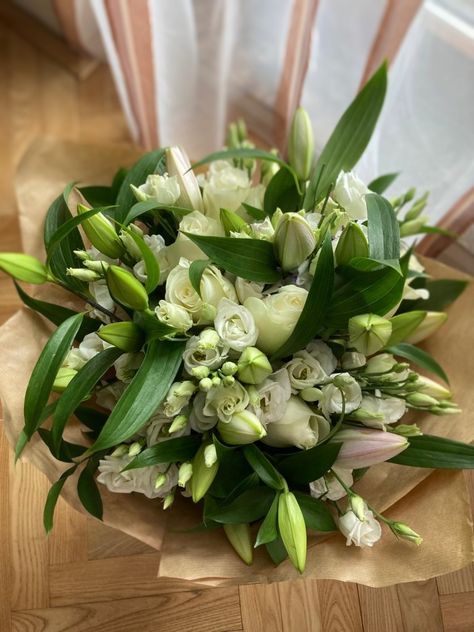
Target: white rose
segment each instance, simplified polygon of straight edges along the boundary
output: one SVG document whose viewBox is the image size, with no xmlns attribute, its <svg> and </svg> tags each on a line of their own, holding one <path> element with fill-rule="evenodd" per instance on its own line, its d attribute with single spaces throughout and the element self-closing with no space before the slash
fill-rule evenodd
<svg viewBox="0 0 474 632">
<path fill-rule="evenodd" d="M 142 363 L 145 354 L 141 353 L 123 353 L 114 363 L 117 379 L 128 384 L 133 378 L 136 372 Z"/>
<path fill-rule="evenodd" d="M 202 433 L 206 432 L 211 429 L 217 424 L 218 420 L 217 414 L 214 412 L 208 415 L 204 413 L 204 409 L 206 402 L 206 394 L 200 391 L 193 399 L 191 412 L 189 422 L 192 429 L 197 432 Z"/>
<path fill-rule="evenodd" d="M 275 232 L 275 230 L 272 223 L 270 218 L 266 217 L 263 221 L 250 224 L 252 238 L 259 239 L 268 241 L 272 242 Z"/>
<path fill-rule="evenodd" d="M 346 414 L 351 412 L 359 408 L 362 398 L 362 394 L 360 386 L 353 377 L 346 373 L 341 373 L 336 377 L 335 382 L 323 386 L 320 402 L 321 409 L 326 417 L 333 413 L 341 414 L 344 408 Z"/>
<path fill-rule="evenodd" d="M 306 350 L 313 358 L 317 360 L 324 371 L 328 376 L 332 374 L 336 368 L 337 364 L 337 360 L 330 347 L 321 340 L 315 340 L 307 345 Z"/>
<path fill-rule="evenodd" d="M 132 185 L 131 187 L 136 197 L 139 201 L 154 200 L 159 204 L 168 205 L 174 205 L 177 200 L 180 196 L 180 188 L 176 176 L 168 176 L 168 174 L 161 175 L 155 174 L 149 174 L 145 183 L 139 186 L 138 188 Z"/>
<path fill-rule="evenodd" d="M 238 298 L 239 302 L 243 304 L 247 298 L 252 297 L 258 298 L 262 298 L 264 286 L 266 284 L 247 280 L 240 277 L 235 278 L 235 288 Z"/>
<path fill-rule="evenodd" d="M 203 410 L 204 414 L 210 416 L 217 415 L 218 419 L 224 422 L 229 422 L 233 414 L 243 410 L 249 405 L 249 395 L 246 389 L 240 382 L 236 381 L 230 386 L 221 385 L 212 387 L 206 395 L 206 401 Z"/>
<path fill-rule="evenodd" d="M 268 354 L 275 352 L 290 336 L 303 309 L 308 293 L 305 289 L 292 285 L 288 285 L 281 288 L 275 293 L 267 296 L 263 299 L 252 297 L 247 298 L 244 305 L 252 314 L 259 332 L 257 343 L 258 348 Z"/>
<path fill-rule="evenodd" d="M 260 385 L 256 389 L 258 400 L 257 405 L 253 406 L 256 413 L 264 425 L 278 420 L 282 418 L 286 411 L 287 405 L 291 395 L 291 387 L 287 370 L 282 368 L 271 375 Z"/>
<path fill-rule="evenodd" d="M 175 329 L 179 332 L 185 332 L 192 327 L 193 323 L 192 318 L 188 312 L 183 307 L 168 302 L 164 300 L 160 300 L 159 305 L 155 307 L 155 313 L 159 321 Z"/>
<path fill-rule="evenodd" d="M 362 399 L 358 413 L 357 420 L 369 427 L 384 429 L 386 424 L 390 425 L 398 421 L 406 413 L 406 405 L 404 400 L 396 397 L 388 397 L 384 398 L 377 396 L 377 397 L 366 395 Z M 382 419 L 371 419 L 369 414 L 380 415 Z M 365 411 L 369 413 L 367 419 L 362 418 Z"/>
<path fill-rule="evenodd" d="M 160 270 L 160 285 L 164 283 L 172 267 L 168 255 L 169 246 L 167 248 L 163 236 L 154 234 L 152 235 L 144 235 L 143 239 L 149 247 L 157 260 Z M 134 274 L 142 283 L 146 283 L 147 277 L 145 264 L 142 259 L 134 265 L 133 270 Z"/>
<path fill-rule="evenodd" d="M 364 515 L 365 520 L 361 521 L 351 509 L 338 519 L 339 529 L 346 538 L 346 546 L 353 544 L 362 548 L 371 547 L 381 538 L 381 526 L 375 518 L 373 514 L 365 504 Z"/>
<path fill-rule="evenodd" d="M 234 350 L 241 352 L 247 347 L 254 345 L 259 334 L 252 315 L 245 307 L 227 299 L 222 299 L 218 305 L 217 314 L 214 323 L 217 332 L 224 343 Z"/>
<path fill-rule="evenodd" d="M 362 220 L 367 218 L 367 209 L 365 197 L 370 191 L 364 183 L 356 176 L 354 172 L 341 172 L 338 176 L 332 196 L 345 210 L 351 219 Z"/>
<path fill-rule="evenodd" d="M 205 330 L 198 336 L 193 336 L 187 341 L 183 356 L 184 365 L 187 372 L 191 374 L 193 368 L 201 366 L 205 366 L 210 370 L 214 370 L 220 367 L 226 359 L 230 348 L 219 339 L 219 343 L 213 344 L 209 344 L 203 340 L 203 334 L 208 331 L 215 331 L 213 330 Z"/>
<path fill-rule="evenodd" d="M 266 425 L 267 435 L 261 440 L 266 444 L 275 447 L 283 447 L 294 446 L 301 449 L 308 449 L 316 445 L 318 441 L 326 436 L 330 430 L 329 423 L 322 416 L 315 414 L 311 408 L 302 400 L 298 397 L 292 395 L 289 400 L 283 417 Z"/>
<path fill-rule="evenodd" d="M 334 475 L 330 472 L 322 477 L 310 483 L 310 495 L 316 498 L 323 498 L 328 500 L 337 501 L 346 496 L 347 494 L 345 489 Z M 352 470 L 335 467 L 333 466 L 332 468 L 347 487 L 351 487 L 353 484 Z"/>
<path fill-rule="evenodd" d="M 314 386 L 323 383 L 328 379 L 328 375 L 324 370 L 319 362 L 311 355 L 306 350 L 296 352 L 292 360 L 285 364 L 285 368 L 287 369 L 291 385 L 294 390 L 300 390 Z"/>
<path fill-rule="evenodd" d="M 216 220 L 198 211 L 195 211 L 184 216 L 179 225 L 179 233 L 175 242 L 167 248 L 167 254 L 171 267 L 176 266 L 179 262 L 180 258 L 184 257 L 190 261 L 206 258 L 204 252 L 183 233 L 189 233 L 198 235 L 213 236 L 224 236 L 224 231 L 220 223 Z"/>
<path fill-rule="evenodd" d="M 243 202 L 250 197 L 251 183 L 247 171 L 233 166 L 232 164 L 226 161 L 216 161 L 211 164 L 205 179 L 201 180 L 203 188 L 203 198 L 206 215 L 219 221 L 221 207 L 234 212 L 239 210 Z"/>
</svg>

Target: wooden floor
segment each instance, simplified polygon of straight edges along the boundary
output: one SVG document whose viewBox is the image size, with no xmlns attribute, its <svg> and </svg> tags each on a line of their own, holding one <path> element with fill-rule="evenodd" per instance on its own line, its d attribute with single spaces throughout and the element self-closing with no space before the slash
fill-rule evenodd
<svg viewBox="0 0 474 632">
<path fill-rule="evenodd" d="M 15 465 L 4 435 L 0 433 L 0 632 L 66 631 L 163 632 L 180 631 L 206 632 L 229 631 L 264 632 L 355 631 L 376 632 L 472 632 L 474 628 L 474 571 L 472 567 L 448 576 L 423 582 L 376 589 L 330 581 L 309 581 L 188 591 L 181 582 L 157 583 L 156 574 L 159 555 L 139 542 L 75 512 L 60 499 L 53 534 L 47 539 L 43 531 L 41 515 L 48 484 L 43 475 L 24 462 Z M 20 34 L 2 25 L 0 12 L 0 250 L 15 250 L 20 248 L 13 189 L 14 171 L 20 157 L 34 138 L 44 134 L 84 141 L 120 141 L 129 139 L 108 71 L 101 66 L 86 77 L 89 71 L 77 73 L 78 65 L 51 56 L 42 40 L 41 51 L 25 41 Z M 18 305 L 11 283 L 2 276 L 0 280 L 0 316 L 2 323 Z"/>
</svg>

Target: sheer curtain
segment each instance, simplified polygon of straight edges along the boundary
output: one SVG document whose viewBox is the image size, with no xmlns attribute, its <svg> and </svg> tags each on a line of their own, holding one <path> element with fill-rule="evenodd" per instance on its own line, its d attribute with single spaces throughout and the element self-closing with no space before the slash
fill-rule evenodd
<svg viewBox="0 0 474 632">
<path fill-rule="evenodd" d="M 474 180 L 474 3 L 470 0 L 276 0 L 40 0 L 16 0 L 24 7 L 29 6 L 54 28 L 62 30 L 75 46 L 96 55 L 106 54 L 133 138 L 148 149 L 159 144 L 183 144 L 194 157 L 222 146 L 228 120 L 243 115 L 253 135 L 267 145 L 284 149 L 284 138 L 294 109 L 300 101 L 308 110 L 313 121 L 318 149 L 323 146 L 339 117 L 366 78 L 385 56 L 390 62 L 389 90 L 377 131 L 357 170 L 367 180 L 385 172 L 402 172 L 392 189 L 395 193 L 414 184 L 432 191 L 429 213 L 437 221 L 470 189 Z"/>
</svg>

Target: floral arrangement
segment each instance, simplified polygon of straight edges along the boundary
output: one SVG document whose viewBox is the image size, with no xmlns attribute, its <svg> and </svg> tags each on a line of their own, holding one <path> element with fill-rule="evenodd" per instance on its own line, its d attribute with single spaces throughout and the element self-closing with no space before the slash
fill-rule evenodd
<svg viewBox="0 0 474 632">
<path fill-rule="evenodd" d="M 305 566 L 308 529 L 322 532 L 340 530 L 350 545 L 371 546 L 381 538 L 381 521 L 397 536 L 420 545 L 422 538 L 406 524 L 384 517 L 352 488 L 371 466 L 387 460 L 402 466 L 461 468 L 474 467 L 474 447 L 423 433 L 410 411 L 446 415 L 459 412 L 448 387 L 415 371 L 416 365 L 447 381 L 441 366 L 416 344 L 434 332 L 447 318 L 442 309 L 460 294 L 465 282 L 429 279 L 417 258 L 401 238 L 430 230 L 422 213 L 428 199 L 412 190 L 391 201 L 381 196 L 397 174 L 381 176 L 367 186 L 352 171 L 368 143 L 382 106 L 386 87 L 386 68 L 382 65 L 351 104 L 318 157 L 314 158 L 313 135 L 308 115 L 301 107 L 295 114 L 289 139 L 287 163 L 277 152 L 258 150 L 248 139 L 243 122 L 230 125 L 226 147 L 192 166 L 183 150 L 174 146 L 147 153 L 129 171 L 119 170 L 111 186 L 67 187 L 47 211 L 44 233 L 46 263 L 26 254 L 1 253 L 0 268 L 20 282 L 57 285 L 82 300 L 82 312 L 37 299 L 15 283 L 23 303 L 57 325 L 35 365 L 25 396 L 23 430 L 16 447 L 17 458 L 36 432 L 55 458 L 68 464 L 48 495 L 44 515 L 45 529 L 51 530 L 55 503 L 68 477 L 77 472 L 77 492 L 84 507 L 94 516 L 102 518 L 101 485 L 116 493 L 138 493 L 160 501 L 167 510 L 179 494 L 202 507 L 201 529 L 223 528 L 231 545 L 246 563 L 251 563 L 253 547 L 264 546 L 276 565 L 288 556 L 300 573 Z M 68 424 L 80 422 L 84 444 L 69 442 L 63 434 Z"/>
</svg>

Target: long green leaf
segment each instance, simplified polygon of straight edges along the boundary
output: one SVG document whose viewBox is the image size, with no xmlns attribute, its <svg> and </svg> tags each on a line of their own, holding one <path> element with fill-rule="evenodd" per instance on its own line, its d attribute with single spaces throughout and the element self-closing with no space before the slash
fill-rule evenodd
<svg viewBox="0 0 474 632">
<path fill-rule="evenodd" d="M 430 294 L 429 298 L 425 300 L 409 301 L 410 309 L 416 310 L 420 309 L 430 311 L 442 311 L 459 297 L 469 284 L 469 281 L 456 279 L 436 279 L 426 281 L 426 288 Z"/>
<path fill-rule="evenodd" d="M 207 517 L 216 522 L 227 524 L 231 524 L 250 523 L 261 518 L 266 515 L 274 499 L 275 491 L 267 487 L 260 486 L 247 490 L 228 504 L 214 506 L 211 511 L 208 512 Z"/>
<path fill-rule="evenodd" d="M 300 196 L 297 185 L 293 176 L 287 169 L 280 169 L 271 179 L 265 191 L 264 200 L 264 211 L 267 216 L 272 216 L 278 207 L 284 212 L 290 212 L 298 210 L 299 206 Z"/>
<path fill-rule="evenodd" d="M 193 434 L 188 436 L 173 438 L 161 442 L 144 450 L 138 455 L 126 466 L 125 470 L 128 470 L 175 462 L 184 462 L 192 459 L 201 445 L 202 439 L 200 435 Z"/>
<path fill-rule="evenodd" d="M 390 319 L 392 326 L 392 331 L 388 343 L 389 346 L 398 344 L 402 342 L 422 323 L 426 316 L 427 312 L 415 310 L 396 315 Z"/>
<path fill-rule="evenodd" d="M 77 488 L 78 496 L 84 508 L 93 516 L 101 520 L 103 516 L 103 505 L 101 496 L 96 482 L 94 476 L 98 464 L 95 458 L 89 460 L 87 464 L 82 471 L 78 479 Z"/>
<path fill-rule="evenodd" d="M 261 524 L 256 537 L 255 547 L 272 542 L 278 538 L 278 526 L 277 522 L 279 494 L 276 494 L 268 512 Z"/>
<path fill-rule="evenodd" d="M 145 331 L 147 341 L 159 339 L 164 339 L 176 333 L 174 328 L 159 321 L 157 317 L 150 313 L 134 311 L 133 321 Z"/>
<path fill-rule="evenodd" d="M 270 283 L 278 281 L 281 277 L 277 269 L 277 263 L 275 258 L 272 244 L 263 240 L 239 238 L 213 237 L 185 233 L 215 264 L 229 272 L 246 279 L 259 282 Z"/>
<path fill-rule="evenodd" d="M 368 219 L 367 227 L 369 248 L 369 257 L 377 261 L 386 262 L 391 262 L 399 268 L 398 261 L 400 257 L 400 233 L 398 223 L 392 207 L 386 199 L 374 193 L 366 195 L 366 199 Z"/>
<path fill-rule="evenodd" d="M 394 181 L 398 177 L 399 173 L 390 173 L 379 176 L 375 179 L 369 183 L 368 188 L 373 192 L 382 195 L 385 191 Z"/>
<path fill-rule="evenodd" d="M 76 458 L 81 456 L 85 452 L 86 448 L 84 445 L 76 444 L 62 440 L 58 451 L 53 444 L 51 431 L 44 428 L 39 428 L 38 433 L 54 457 L 63 462 L 73 462 Z"/>
<path fill-rule="evenodd" d="M 148 175 L 156 173 L 163 175 L 166 171 L 166 154 L 164 149 L 159 149 L 150 152 L 144 155 L 130 168 L 122 182 L 117 197 L 117 203 L 118 207 L 116 215 L 118 222 L 124 224 L 128 213 L 132 206 L 136 203 L 136 199 L 130 186 L 132 184 L 137 187 L 145 183 Z"/>
<path fill-rule="evenodd" d="M 90 186 L 78 187 L 79 191 L 92 207 L 108 207 L 115 204 L 116 194 L 112 186 L 95 185 Z"/>
<path fill-rule="evenodd" d="M 326 443 L 307 450 L 300 451 L 281 460 L 278 465 L 279 471 L 288 479 L 297 484 L 307 484 L 318 479 L 328 471 L 336 459 L 342 444 L 338 443 Z"/>
<path fill-rule="evenodd" d="M 24 406 L 24 417 L 25 421 L 24 432 L 28 440 L 38 428 L 41 421 L 41 416 L 50 395 L 52 387 L 58 371 L 66 355 L 69 351 L 83 319 L 83 314 L 77 314 L 64 321 L 52 335 L 46 344 L 32 372 L 25 395 Z"/>
<path fill-rule="evenodd" d="M 283 478 L 262 452 L 256 445 L 251 444 L 243 447 L 243 452 L 245 457 L 258 476 L 267 486 L 280 491 L 285 488 L 285 482 Z"/>
<path fill-rule="evenodd" d="M 464 469 L 474 469 L 474 445 L 464 443 L 437 436 L 427 435 L 408 437 L 409 445 L 405 450 L 389 461 L 401 465 L 429 468 Z"/>
<path fill-rule="evenodd" d="M 94 387 L 100 379 L 119 357 L 123 352 L 115 346 L 104 350 L 93 357 L 81 368 L 68 385 L 58 401 L 54 415 L 51 430 L 53 443 L 56 453 L 59 449 L 61 440 L 64 429 L 70 417 L 83 400 L 89 398 Z"/>
<path fill-rule="evenodd" d="M 189 278 L 192 286 L 199 296 L 201 295 L 200 285 L 203 274 L 205 270 L 210 264 L 210 260 L 206 259 L 207 260 L 194 260 L 191 264 L 189 268 Z"/>
<path fill-rule="evenodd" d="M 323 324 L 327 310 L 329 306 L 333 290 L 334 280 L 334 259 L 330 235 L 327 233 L 320 252 L 313 280 L 303 309 L 293 331 L 288 339 L 275 353 L 273 357 L 278 358 L 286 357 L 303 348 L 315 337 Z"/>
<path fill-rule="evenodd" d="M 48 533 L 52 530 L 53 524 L 53 518 L 56 505 L 61 491 L 68 477 L 72 475 L 78 467 L 75 465 L 63 473 L 57 481 L 53 484 L 48 493 L 43 513 L 43 522 L 46 533 Z"/>
<path fill-rule="evenodd" d="M 307 528 L 319 531 L 333 531 L 337 529 L 334 519 L 326 503 L 322 500 L 314 498 L 306 494 L 299 492 L 293 492 L 296 498 L 303 514 Z"/>
<path fill-rule="evenodd" d="M 128 212 L 123 222 L 124 226 L 129 224 L 138 217 L 151 211 L 158 210 L 165 210 L 169 211 L 179 219 L 192 212 L 191 209 L 172 205 L 166 205 L 157 203 L 156 200 L 147 200 L 142 202 L 138 202 L 133 205 Z"/>
<path fill-rule="evenodd" d="M 288 556 L 287 551 L 279 534 L 276 540 L 266 543 L 266 548 L 269 555 L 275 565 L 278 565 L 285 560 Z"/>
<path fill-rule="evenodd" d="M 131 382 L 123 393 L 109 417 L 94 445 L 90 447 L 86 455 L 111 447 L 129 439 L 146 423 L 165 398 L 182 362 L 182 355 L 184 344 L 180 342 L 152 341 L 148 345 L 143 362 Z"/>
<path fill-rule="evenodd" d="M 77 315 L 78 313 L 61 305 L 50 303 L 36 299 L 30 296 L 14 281 L 18 295 L 26 306 L 42 315 L 57 326 L 72 316 Z M 88 334 L 96 331 L 102 323 L 87 316 L 84 316 L 82 323 L 75 338 L 80 341 Z"/>
<path fill-rule="evenodd" d="M 409 343 L 400 343 L 397 345 L 391 346 L 387 348 L 387 351 L 395 355 L 402 357 L 423 368 L 434 373 L 448 383 L 450 382 L 445 372 L 429 353 Z"/>
<path fill-rule="evenodd" d="M 158 261 L 150 248 L 142 237 L 131 229 L 123 228 L 134 241 L 141 253 L 145 264 L 145 270 L 147 278 L 145 284 L 145 288 L 148 294 L 150 294 L 155 290 L 159 283 L 160 279 L 160 269 Z"/>
<path fill-rule="evenodd" d="M 385 96 L 387 80 L 387 67 L 385 61 L 360 92 L 342 116 L 318 159 L 310 179 L 310 183 L 306 191 L 303 205 L 305 209 L 310 209 L 327 194 L 328 190 L 335 182 L 341 170 L 348 171 L 352 169 L 361 157 L 370 140 L 381 110 Z"/>
</svg>

